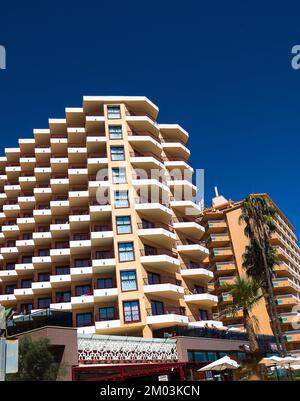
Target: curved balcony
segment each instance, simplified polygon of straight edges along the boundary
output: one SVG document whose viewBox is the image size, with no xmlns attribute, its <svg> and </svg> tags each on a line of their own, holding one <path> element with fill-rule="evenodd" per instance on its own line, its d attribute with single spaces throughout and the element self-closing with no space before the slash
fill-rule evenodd
<svg viewBox="0 0 300 401">
<path fill-rule="evenodd" d="M 156 267 L 165 271 L 173 271 L 171 272 L 177 271 L 180 264 L 176 254 L 165 249 L 154 248 L 150 250 L 148 249 L 141 249 L 140 252 L 141 254 L 140 261 L 143 265 L 151 267 Z"/>
</svg>

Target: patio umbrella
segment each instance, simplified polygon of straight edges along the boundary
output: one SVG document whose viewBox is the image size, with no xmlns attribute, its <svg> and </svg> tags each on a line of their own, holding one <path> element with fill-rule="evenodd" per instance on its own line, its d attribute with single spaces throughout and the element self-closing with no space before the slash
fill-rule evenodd
<svg viewBox="0 0 300 401">
<path fill-rule="evenodd" d="M 240 365 L 235 361 L 228 356 L 225 356 L 213 362 L 198 370 L 199 371 L 222 371 L 228 369 L 238 369 Z"/>
<path fill-rule="evenodd" d="M 281 367 L 289 365 L 298 364 L 300 364 L 300 359 L 299 357 L 295 357 L 289 356 L 282 358 L 283 357 L 271 356 L 273 357 L 263 358 L 259 363 L 259 364 L 263 364 L 267 366 L 272 366 L 276 365 Z"/>
</svg>

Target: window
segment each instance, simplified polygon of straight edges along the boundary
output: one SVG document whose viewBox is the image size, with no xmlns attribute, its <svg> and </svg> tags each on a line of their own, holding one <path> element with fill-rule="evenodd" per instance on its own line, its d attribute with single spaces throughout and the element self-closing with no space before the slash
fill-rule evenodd
<svg viewBox="0 0 300 401">
<path fill-rule="evenodd" d="M 99 321 L 113 320 L 117 317 L 115 317 L 115 312 L 114 307 L 107 307 L 103 308 L 99 308 Z"/>
<path fill-rule="evenodd" d="M 110 139 L 122 139 L 122 127 L 120 126 L 109 126 L 109 135 Z"/>
<path fill-rule="evenodd" d="M 74 262 L 74 266 L 77 267 L 89 267 L 90 265 L 91 264 L 89 259 L 75 259 Z"/>
<path fill-rule="evenodd" d="M 71 300 L 71 295 L 70 291 L 61 291 L 56 293 L 56 302 L 61 303 L 66 302 L 70 302 Z"/>
<path fill-rule="evenodd" d="M 132 291 L 137 290 L 136 271 L 134 270 L 132 271 L 123 271 L 120 273 L 121 277 L 121 285 L 122 291 Z"/>
<path fill-rule="evenodd" d="M 208 316 L 208 312 L 205 310 L 199 309 L 199 319 L 202 320 L 209 320 Z"/>
<path fill-rule="evenodd" d="M 7 263 L 6 266 L 6 270 L 14 270 L 15 268 L 15 263 Z"/>
<path fill-rule="evenodd" d="M 120 119 L 121 117 L 120 106 L 108 106 L 107 109 L 107 115 L 109 119 Z"/>
<path fill-rule="evenodd" d="M 18 287 L 15 285 L 6 285 L 5 290 L 5 294 L 13 294 L 15 289 Z"/>
<path fill-rule="evenodd" d="M 137 301 L 124 301 L 123 304 L 124 321 L 125 323 L 134 322 L 140 321 L 140 315 L 139 302 Z"/>
<path fill-rule="evenodd" d="M 50 281 L 50 273 L 39 273 L 38 276 L 38 280 L 39 282 Z"/>
<path fill-rule="evenodd" d="M 122 242 L 118 244 L 119 256 L 119 261 L 122 262 L 130 261 L 134 260 L 134 251 L 133 242 Z"/>
<path fill-rule="evenodd" d="M 147 277 L 148 275 L 148 284 L 151 285 L 155 284 L 159 284 L 161 283 L 160 276 L 160 275 L 156 273 L 148 272 Z"/>
<path fill-rule="evenodd" d="M 55 272 L 56 270 L 56 275 L 66 275 L 70 274 L 70 267 L 68 266 L 57 266 Z"/>
<path fill-rule="evenodd" d="M 32 280 L 30 279 L 23 279 L 21 282 L 21 288 L 31 288 Z"/>
<path fill-rule="evenodd" d="M 91 285 L 82 285 L 80 286 L 76 286 L 75 290 L 76 296 L 88 295 L 91 294 Z"/>
<path fill-rule="evenodd" d="M 41 309 L 45 308 L 49 308 L 52 301 L 52 299 L 50 298 L 41 298 L 39 299 L 38 300 L 38 308 Z"/>
<path fill-rule="evenodd" d="M 41 249 L 39 250 L 38 251 L 38 256 L 49 256 L 50 254 L 50 250 L 48 249 Z"/>
<path fill-rule="evenodd" d="M 101 279 L 97 279 L 97 287 L 98 289 L 113 288 L 113 283 L 112 278 L 99 278 Z"/>
<path fill-rule="evenodd" d="M 201 294 L 206 292 L 204 287 L 199 285 L 195 285 L 194 288 L 194 294 Z"/>
<path fill-rule="evenodd" d="M 119 216 L 116 218 L 117 228 L 117 233 L 120 234 L 127 234 L 132 232 L 131 221 L 131 217 L 129 216 Z"/>
<path fill-rule="evenodd" d="M 76 323 L 77 327 L 81 327 L 90 326 L 93 324 L 92 313 L 80 313 L 76 315 Z"/>
<path fill-rule="evenodd" d="M 122 146 L 114 146 L 110 148 L 111 152 L 111 160 L 114 161 L 123 161 L 125 159 L 124 154 L 124 147 Z"/>
<path fill-rule="evenodd" d="M 116 184 L 122 184 L 127 182 L 126 179 L 126 169 L 124 168 L 114 168 L 112 169 L 112 173 L 113 183 Z"/>
<path fill-rule="evenodd" d="M 27 263 L 32 263 L 32 257 L 30 256 L 23 256 L 22 259 L 22 263 L 26 264 Z"/>
<path fill-rule="evenodd" d="M 115 200 L 115 206 L 116 208 L 120 208 L 129 207 L 128 192 L 129 191 L 115 191 L 115 196 L 114 194 Z"/>
<path fill-rule="evenodd" d="M 152 316 L 160 315 L 164 314 L 164 306 L 163 302 L 157 301 L 151 301 L 151 312 Z"/>
<path fill-rule="evenodd" d="M 25 315 L 30 314 L 32 309 L 33 309 L 33 304 L 31 303 L 27 303 L 29 304 L 21 304 L 20 307 L 20 312 Z"/>
</svg>

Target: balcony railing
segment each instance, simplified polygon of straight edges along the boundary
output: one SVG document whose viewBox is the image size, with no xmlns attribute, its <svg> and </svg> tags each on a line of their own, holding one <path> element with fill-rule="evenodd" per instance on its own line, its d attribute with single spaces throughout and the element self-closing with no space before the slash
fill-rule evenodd
<svg viewBox="0 0 300 401">
<path fill-rule="evenodd" d="M 162 309 L 163 310 L 155 310 L 155 308 L 150 308 L 146 309 L 147 315 L 148 316 L 153 316 L 164 315 L 175 314 L 183 316 L 187 316 L 186 314 L 186 310 L 183 308 L 177 306 L 167 305 L 166 306 L 164 305 Z"/>
<path fill-rule="evenodd" d="M 172 284 L 177 286 L 181 286 L 182 282 L 183 281 L 178 280 L 174 277 L 170 276 L 161 276 L 156 278 L 144 277 L 143 280 L 144 285 L 151 285 L 168 284 Z"/>
<path fill-rule="evenodd" d="M 140 252 L 141 256 L 151 256 L 162 255 L 166 255 L 171 257 L 176 258 L 178 257 L 177 253 L 171 251 L 166 249 L 152 248 L 154 249 L 140 249 Z"/>
<path fill-rule="evenodd" d="M 161 228 L 169 231 L 174 232 L 174 228 L 170 225 L 162 223 L 155 222 L 157 223 L 149 222 L 140 222 L 142 223 L 138 223 L 138 228 L 141 229 L 148 229 Z"/>
</svg>

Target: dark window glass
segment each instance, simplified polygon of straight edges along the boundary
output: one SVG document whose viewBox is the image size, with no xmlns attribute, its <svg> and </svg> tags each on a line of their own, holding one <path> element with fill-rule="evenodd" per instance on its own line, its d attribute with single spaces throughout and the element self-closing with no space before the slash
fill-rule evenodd
<svg viewBox="0 0 300 401">
<path fill-rule="evenodd" d="M 121 274 L 121 285 L 122 291 L 132 291 L 137 290 L 136 271 L 134 270 L 132 271 L 123 271 L 119 274 Z"/>
<path fill-rule="evenodd" d="M 99 319 L 100 321 L 113 320 L 117 317 L 115 317 L 115 312 L 114 307 L 106 307 L 104 308 L 99 308 Z"/>
<path fill-rule="evenodd" d="M 151 313 L 154 317 L 156 315 L 160 315 L 164 314 L 164 306 L 163 302 L 157 301 L 151 301 Z"/>
<path fill-rule="evenodd" d="M 137 301 L 124 301 L 123 304 L 124 321 L 127 323 L 132 322 L 140 321 L 140 315 L 139 306 L 139 302 Z"/>
<path fill-rule="evenodd" d="M 38 299 L 38 308 L 41 309 L 45 308 L 49 308 L 51 303 L 52 303 L 52 299 L 50 298 L 42 298 Z"/>
<path fill-rule="evenodd" d="M 113 288 L 113 283 L 112 278 L 99 278 L 101 279 L 97 279 L 97 287 L 98 289 Z"/>
<path fill-rule="evenodd" d="M 76 286 L 75 290 L 76 296 L 89 295 L 93 292 L 91 290 L 91 285 L 83 285 L 79 286 Z"/>
<path fill-rule="evenodd" d="M 68 266 L 57 266 L 56 269 L 56 275 L 66 275 L 70 274 L 70 267 Z"/>
<path fill-rule="evenodd" d="M 91 326 L 93 323 L 92 313 L 80 313 L 76 315 L 76 321 L 77 327 L 80 327 Z"/>
</svg>

